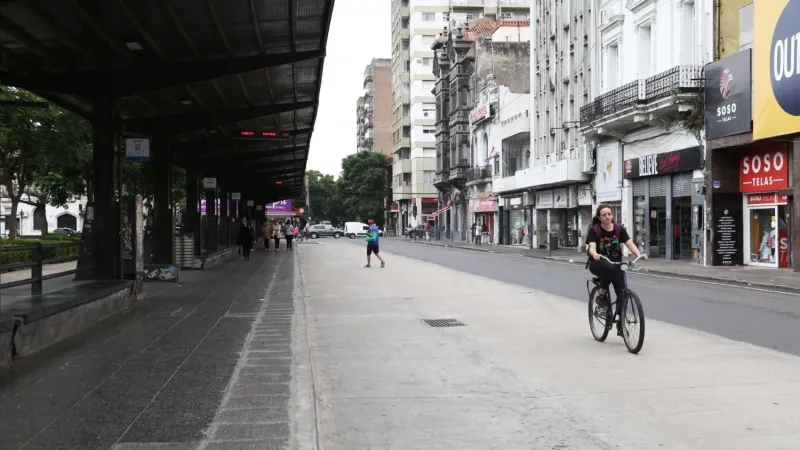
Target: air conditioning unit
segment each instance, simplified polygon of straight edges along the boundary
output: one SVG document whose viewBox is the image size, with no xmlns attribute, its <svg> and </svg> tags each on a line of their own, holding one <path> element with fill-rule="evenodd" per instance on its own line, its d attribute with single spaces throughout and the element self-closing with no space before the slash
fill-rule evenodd
<svg viewBox="0 0 800 450">
<path fill-rule="evenodd" d="M 582 144 L 579 148 L 578 155 L 582 161 L 582 173 L 593 174 L 596 172 L 595 167 L 596 166 L 595 161 L 593 154 L 593 147 L 589 144 Z"/>
</svg>

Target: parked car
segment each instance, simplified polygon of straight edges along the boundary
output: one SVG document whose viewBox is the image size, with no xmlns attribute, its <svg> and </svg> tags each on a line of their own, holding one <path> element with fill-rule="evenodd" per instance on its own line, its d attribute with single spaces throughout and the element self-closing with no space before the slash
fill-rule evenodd
<svg viewBox="0 0 800 450">
<path fill-rule="evenodd" d="M 404 230 L 406 235 L 410 238 L 414 239 L 415 238 L 423 238 L 425 235 L 425 226 L 420 224 L 414 227 L 408 227 Z"/>
<path fill-rule="evenodd" d="M 309 226 L 309 237 L 313 239 L 320 237 L 333 237 L 337 239 L 344 236 L 344 231 L 336 228 L 329 224 L 318 224 Z"/>
<path fill-rule="evenodd" d="M 53 234 L 57 235 L 76 236 L 80 233 L 72 229 L 68 228 L 56 228 L 53 232 Z"/>
</svg>

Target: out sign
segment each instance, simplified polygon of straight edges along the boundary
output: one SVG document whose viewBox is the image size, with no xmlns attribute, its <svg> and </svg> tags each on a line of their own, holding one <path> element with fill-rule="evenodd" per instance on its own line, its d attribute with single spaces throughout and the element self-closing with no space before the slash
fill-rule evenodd
<svg viewBox="0 0 800 450">
<path fill-rule="evenodd" d="M 741 192 L 753 192 L 774 191 L 788 188 L 788 151 L 784 148 L 776 148 L 772 147 L 757 149 L 745 152 L 741 158 L 740 171 L 740 184 Z"/>
</svg>

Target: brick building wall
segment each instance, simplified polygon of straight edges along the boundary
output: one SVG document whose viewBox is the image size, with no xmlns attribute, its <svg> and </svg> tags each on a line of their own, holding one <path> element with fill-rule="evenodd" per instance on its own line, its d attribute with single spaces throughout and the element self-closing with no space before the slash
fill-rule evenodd
<svg viewBox="0 0 800 450">
<path fill-rule="evenodd" d="M 374 136 L 373 142 L 373 151 L 380 152 L 390 157 L 393 151 L 392 132 L 392 92 L 391 65 L 382 66 L 374 64 L 373 87 L 374 110 L 373 115 L 374 124 L 373 129 Z"/>
</svg>

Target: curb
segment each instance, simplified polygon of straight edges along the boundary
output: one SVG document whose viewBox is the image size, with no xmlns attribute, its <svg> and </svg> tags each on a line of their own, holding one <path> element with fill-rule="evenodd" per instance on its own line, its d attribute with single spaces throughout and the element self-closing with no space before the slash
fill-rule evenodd
<svg viewBox="0 0 800 450">
<path fill-rule="evenodd" d="M 683 274 L 659 270 L 645 269 L 643 270 L 636 270 L 633 272 L 663 276 L 667 276 L 680 279 L 700 281 L 708 281 L 717 282 L 734 286 L 743 286 L 766 289 L 790 292 L 791 293 L 800 293 L 800 288 L 785 285 L 754 282 L 741 279 L 734 279 L 711 276 Z M 412 244 L 427 245 L 478 252 L 501 254 L 515 254 L 511 253 L 497 252 L 490 250 L 443 244 L 437 244 L 425 242 L 412 242 Z M 556 257 L 535 255 L 531 254 L 519 254 L 526 258 L 548 261 L 557 261 L 570 264 L 579 265 L 586 263 L 584 262 L 572 261 Z"/>
</svg>

